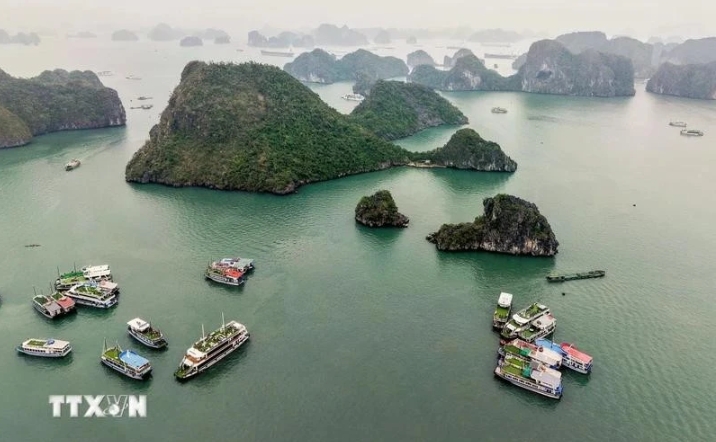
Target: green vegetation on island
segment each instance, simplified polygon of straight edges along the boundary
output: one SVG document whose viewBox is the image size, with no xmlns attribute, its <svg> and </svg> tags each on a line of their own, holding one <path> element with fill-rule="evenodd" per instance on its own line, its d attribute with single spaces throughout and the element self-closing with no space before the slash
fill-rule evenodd
<svg viewBox="0 0 716 442">
<path fill-rule="evenodd" d="M 443 224 L 438 231 L 425 238 L 435 244 L 440 251 L 485 251 L 517 255 L 552 256 L 556 254 L 559 244 L 547 220 L 539 211 L 536 205 L 514 196 L 503 194 L 499 194 L 492 198 L 483 199 L 484 214 L 476 218 L 474 222 L 455 224 Z"/>
<path fill-rule="evenodd" d="M 676 65 L 667 62 L 661 65 L 657 71 L 649 80 L 646 87 L 647 91 L 658 94 L 669 95 L 698 99 L 708 99 L 712 100 L 716 99 L 716 62 L 705 64 Z"/>
<path fill-rule="evenodd" d="M 0 70 L 0 108 L 4 109 L 0 114 L 0 127 L 12 131 L 0 136 L 0 147 L 16 146 L 30 141 L 27 137 L 27 130 L 33 136 L 56 131 L 107 127 L 124 125 L 126 121 L 125 111 L 115 90 L 104 87 L 94 72 L 66 71 L 58 69 L 53 71 L 45 71 L 37 77 L 27 79 L 15 78 Z"/>
<path fill-rule="evenodd" d="M 382 138 L 390 141 L 412 135 L 426 128 L 444 125 L 462 125 L 468 122 L 467 117 L 456 107 L 447 100 L 429 88 L 418 84 L 380 80 L 372 87 L 370 95 L 352 111 L 351 116 L 354 121 Z"/>
<path fill-rule="evenodd" d="M 413 153 L 410 158 L 417 163 L 434 167 L 443 167 L 481 171 L 514 172 L 517 168 L 517 163 L 504 153 L 499 144 L 485 140 L 476 132 L 468 127 L 457 131 L 443 147 L 430 151 Z"/>
<path fill-rule="evenodd" d="M 403 61 L 395 57 L 382 57 L 362 49 L 350 53 L 339 59 L 321 49 L 314 49 L 313 51 L 301 54 L 293 61 L 284 65 L 284 70 L 303 82 L 308 82 L 329 84 L 340 81 L 355 81 L 358 75 L 363 75 L 373 81 L 397 77 L 405 77 L 408 73 L 408 67 Z"/>
<path fill-rule="evenodd" d="M 409 220 L 406 216 L 398 212 L 397 206 L 390 192 L 386 190 L 381 190 L 370 196 L 366 196 L 362 197 L 355 209 L 355 217 L 356 221 L 369 227 L 408 227 Z"/>
<path fill-rule="evenodd" d="M 435 66 L 435 62 L 431 56 L 424 50 L 417 50 L 412 52 L 407 55 L 407 65 L 411 68 L 421 65 Z"/>
<path fill-rule="evenodd" d="M 176 186 L 201 186 L 213 188 L 268 192 L 280 194 L 291 193 L 302 184 L 406 164 L 410 160 L 408 152 L 379 138 L 324 103 L 318 95 L 278 68 L 255 63 L 233 64 L 209 64 L 191 61 L 183 70 L 180 83 L 174 91 L 159 123 L 150 132 L 150 138 L 126 166 L 126 180 L 144 183 L 153 182 Z"/>
</svg>

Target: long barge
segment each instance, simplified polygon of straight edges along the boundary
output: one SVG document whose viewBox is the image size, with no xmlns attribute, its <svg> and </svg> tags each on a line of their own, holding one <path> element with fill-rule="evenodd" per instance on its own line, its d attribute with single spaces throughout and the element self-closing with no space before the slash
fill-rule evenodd
<svg viewBox="0 0 716 442">
<path fill-rule="evenodd" d="M 552 282 L 561 282 L 573 280 L 596 278 L 604 277 L 606 273 L 604 270 L 593 270 L 593 271 L 573 273 L 561 274 L 551 274 L 546 276 L 547 281 Z"/>
</svg>

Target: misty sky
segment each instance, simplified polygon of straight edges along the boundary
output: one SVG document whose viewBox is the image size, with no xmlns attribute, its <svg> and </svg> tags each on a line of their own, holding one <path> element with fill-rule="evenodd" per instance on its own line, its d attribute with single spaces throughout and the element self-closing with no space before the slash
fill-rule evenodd
<svg viewBox="0 0 716 442">
<path fill-rule="evenodd" d="M 234 35 L 265 26 L 284 28 L 314 27 L 323 21 L 353 27 L 451 27 L 468 26 L 474 29 L 501 28 L 517 30 L 532 29 L 556 34 L 576 30 L 602 30 L 610 34 L 626 33 L 643 38 L 653 35 L 666 36 L 670 35 L 695 36 L 716 35 L 716 7 L 703 0 L 656 1 L 638 0 L 502 0 L 487 2 L 464 0 L 351 0 L 134 0 L 0 0 L 0 27 L 12 32 L 48 29 L 86 30 L 110 32 L 120 27 L 138 30 L 163 21 L 177 27 L 194 28 L 219 27 Z"/>
</svg>

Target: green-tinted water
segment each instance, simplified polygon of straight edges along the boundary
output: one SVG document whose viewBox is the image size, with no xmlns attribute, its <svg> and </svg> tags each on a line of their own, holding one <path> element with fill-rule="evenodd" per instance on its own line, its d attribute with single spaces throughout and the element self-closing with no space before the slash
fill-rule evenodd
<svg viewBox="0 0 716 442">
<path fill-rule="evenodd" d="M 606 100 L 515 94 L 473 93 L 447 94 L 485 138 L 497 141 L 520 165 L 514 175 L 441 170 L 396 169 L 307 186 L 289 197 L 130 185 L 123 181 L 124 165 L 146 138 L 188 59 L 234 60 L 260 59 L 256 51 L 236 52 L 234 47 L 179 48 L 175 43 L 117 44 L 87 41 L 47 42 L 36 48 L 0 47 L 3 70 L 29 76 L 52 66 L 114 71 L 116 75 L 102 80 L 119 91 L 127 109 L 139 95 L 154 96 L 152 111 L 130 110 L 127 128 L 55 134 L 38 138 L 29 147 L 0 151 L 0 441 L 156 440 L 365 441 L 465 440 L 589 440 L 593 441 L 712 440 L 714 432 L 713 343 L 708 329 L 714 314 L 714 217 L 716 104 L 648 95 L 640 87 L 635 98 Z M 559 323 L 557 339 L 575 342 L 596 359 L 591 377 L 565 372 L 565 398 L 555 403 L 494 379 L 497 336 L 489 329 L 499 291 L 512 292 L 518 309 L 537 299 L 551 307 Z M 536 202 L 553 227 L 562 246 L 555 260 L 483 254 L 442 254 L 423 238 L 443 223 L 469 220 L 482 212 L 482 199 L 502 191 Z M 110 263 L 122 288 L 121 303 L 109 312 L 82 309 L 76 316 L 50 323 L 30 307 L 33 285 L 39 290 L 73 264 Z M 220 325 L 221 313 L 248 325 L 253 340 L 244 349 L 190 383 L 180 385 L 171 377 L 185 349 L 200 336 L 202 322 L 209 331 Z M 148 394 L 148 419 L 52 419 L 49 394 Z M 361 195 L 388 188 L 411 223 L 405 230 L 369 230 L 356 225 L 351 214 Z M 104 337 L 152 359 L 154 377 L 145 384 L 124 378 L 99 364 Z M 243 289 L 212 285 L 201 278 L 208 259 L 239 254 L 256 259 L 257 269 Z M 31 336 L 70 339 L 75 350 L 68 360 L 43 360 L 17 356 L 13 347 Z M 137 316 L 152 320 L 169 338 L 169 350 L 155 353 L 128 338 L 125 322 Z M 606 278 L 554 285 L 543 279 L 550 271 L 577 271 L 606 268 Z M 455 129 L 435 129 L 401 142 L 410 149 L 426 150 L 443 144 Z M 330 104 L 346 112 L 354 105 L 338 98 L 351 88 L 348 83 L 314 88 Z M 678 118 L 707 133 L 700 140 L 682 137 L 667 122 Z M 76 156 L 83 166 L 69 173 L 62 166 Z M 509 108 L 506 115 L 490 114 L 493 105 Z M 130 73 L 142 77 L 141 82 L 124 79 Z"/>
</svg>

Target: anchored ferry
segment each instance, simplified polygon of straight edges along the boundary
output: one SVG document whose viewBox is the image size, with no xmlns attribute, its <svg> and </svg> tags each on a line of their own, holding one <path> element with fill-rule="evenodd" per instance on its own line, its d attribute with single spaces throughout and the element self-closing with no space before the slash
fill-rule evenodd
<svg viewBox="0 0 716 442">
<path fill-rule="evenodd" d="M 202 338 L 191 346 L 186 352 L 178 368 L 174 374 L 179 380 L 185 380 L 197 375 L 206 370 L 237 349 L 249 339 L 250 335 L 245 326 L 233 320 L 227 323 L 223 323 L 223 314 L 222 317 L 222 327 L 206 336 L 202 328 Z"/>
<path fill-rule="evenodd" d="M 57 358 L 63 357 L 70 353 L 72 349 L 69 341 L 65 341 L 52 339 L 28 339 L 16 348 L 17 352 L 33 356 Z"/>
<path fill-rule="evenodd" d="M 553 399 L 561 399 L 563 388 L 561 382 L 561 373 L 537 361 L 529 361 L 520 357 L 510 354 L 506 354 L 504 358 L 501 358 L 494 372 L 497 376 L 517 386 Z"/>
<path fill-rule="evenodd" d="M 130 335 L 141 343 L 149 347 L 159 349 L 167 346 L 167 342 L 160 330 L 154 327 L 148 322 L 140 318 L 135 318 L 127 322 L 128 327 L 128 332 Z"/>
<path fill-rule="evenodd" d="M 58 277 L 55 283 L 55 289 L 65 291 L 76 285 L 89 281 L 112 281 L 112 274 L 109 265 L 96 265 L 94 266 L 86 266 L 78 270 L 76 268 L 72 271 L 60 274 L 58 268 Z"/>
<path fill-rule="evenodd" d="M 504 357 L 507 353 L 522 357 L 542 363 L 553 369 L 559 369 L 562 364 L 562 351 L 558 352 L 546 346 L 532 344 L 520 339 L 514 339 L 498 349 L 498 354 Z"/>
<path fill-rule="evenodd" d="M 583 374 L 587 374 L 591 373 L 593 365 L 593 358 L 587 354 L 579 350 L 573 344 L 567 343 L 558 344 L 552 341 L 545 339 L 538 339 L 535 343 L 540 346 L 551 349 L 551 350 L 559 353 L 562 357 L 562 366 L 566 367 Z"/>
<path fill-rule="evenodd" d="M 529 328 L 530 322 L 542 316 L 550 313 L 550 309 L 542 304 L 534 303 L 528 307 L 514 314 L 511 320 L 506 324 L 502 330 L 501 335 L 504 339 L 512 339 L 517 337 L 518 333 Z"/>
<path fill-rule="evenodd" d="M 493 328 L 496 329 L 501 330 L 508 321 L 511 310 L 513 295 L 509 293 L 502 292 L 499 296 L 496 309 L 493 316 Z"/>
<path fill-rule="evenodd" d="M 209 264 L 205 273 L 206 278 L 219 283 L 234 286 L 239 286 L 245 282 L 245 274 L 255 268 L 253 259 L 243 258 L 225 258 L 218 261 L 214 261 Z"/>
<path fill-rule="evenodd" d="M 49 296 L 41 295 L 34 296 L 32 302 L 34 308 L 44 316 L 50 319 L 53 319 L 76 311 L 75 306 L 75 302 L 70 298 L 58 292 L 56 292 Z"/>
<path fill-rule="evenodd" d="M 518 337 L 530 343 L 535 341 L 536 339 L 546 337 L 553 333 L 556 328 L 556 320 L 552 314 L 546 314 L 530 322 L 529 326 L 525 329 L 518 332 Z"/>
<path fill-rule="evenodd" d="M 107 348 L 105 340 L 101 357 L 101 362 L 105 365 L 133 379 L 142 380 L 150 375 L 152 368 L 150 362 L 145 358 L 130 350 L 122 350 L 118 343 L 116 346 Z"/>
<path fill-rule="evenodd" d="M 70 290 L 66 292 L 66 295 L 74 300 L 77 304 L 100 308 L 110 308 L 117 304 L 118 298 L 116 294 L 106 290 L 101 289 L 96 282 L 91 281 L 73 286 Z"/>
</svg>

